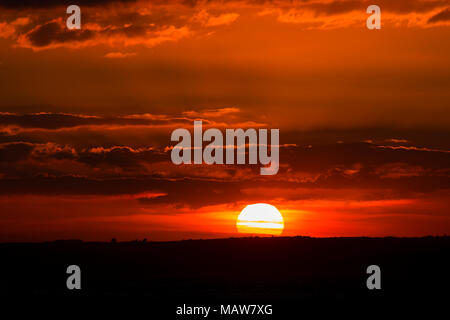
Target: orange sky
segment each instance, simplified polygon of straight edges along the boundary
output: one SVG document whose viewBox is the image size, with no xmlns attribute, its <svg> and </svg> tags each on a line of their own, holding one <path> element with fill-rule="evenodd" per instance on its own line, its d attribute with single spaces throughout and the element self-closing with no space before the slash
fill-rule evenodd
<svg viewBox="0 0 450 320">
<path fill-rule="evenodd" d="M 372 31 L 365 28 L 367 1 L 312 0 L 308 1 L 155 1 L 81 0 L 82 28 L 78 32 L 65 29 L 64 1 L 0 1 L 0 241 L 33 241 L 75 238 L 87 240 L 136 239 L 168 240 L 236 236 L 235 218 L 248 203 L 265 202 L 276 206 L 285 218 L 285 235 L 338 236 L 407 236 L 449 233 L 450 229 L 450 61 L 450 0 L 377 1 L 382 13 L 382 29 Z M 259 165 L 174 166 L 170 160 L 170 133 L 177 128 L 192 128 L 194 119 L 202 119 L 206 127 L 225 128 L 280 128 L 280 171 L 276 176 L 259 176 Z"/>
</svg>

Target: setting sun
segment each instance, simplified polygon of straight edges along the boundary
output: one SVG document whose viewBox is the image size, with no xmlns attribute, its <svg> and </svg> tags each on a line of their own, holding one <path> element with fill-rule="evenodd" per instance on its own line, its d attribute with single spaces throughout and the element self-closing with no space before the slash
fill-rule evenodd
<svg viewBox="0 0 450 320">
<path fill-rule="evenodd" d="M 280 235 L 284 228 L 284 221 L 282 216 L 280 212 L 274 206 L 267 204 L 261 203 L 246 206 L 241 212 L 237 219 L 236 225 L 239 233 L 243 233 Z"/>
</svg>

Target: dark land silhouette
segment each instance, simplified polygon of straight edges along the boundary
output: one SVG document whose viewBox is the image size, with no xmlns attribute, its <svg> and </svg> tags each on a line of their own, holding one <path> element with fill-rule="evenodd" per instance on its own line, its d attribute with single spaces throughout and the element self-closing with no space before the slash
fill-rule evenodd
<svg viewBox="0 0 450 320">
<path fill-rule="evenodd" d="M 176 305 L 188 304 L 195 305 L 236 303 L 272 304 L 276 315 L 289 315 L 306 306 L 342 305 L 350 307 L 363 304 L 382 307 L 386 304 L 417 301 L 425 305 L 432 303 L 436 305 L 447 302 L 450 282 L 450 237 L 396 238 L 340 238 L 275 237 L 271 238 L 242 238 L 207 240 L 190 240 L 174 242 L 160 242 L 142 241 L 124 242 L 114 241 L 107 243 L 71 240 L 40 243 L 5 243 L 0 245 L 2 283 L 0 295 L 11 297 L 71 299 L 75 296 L 79 298 L 99 298 L 143 300 L 162 314 L 167 313 L 161 319 L 174 317 Z M 81 266 L 82 289 L 69 291 L 66 287 L 66 267 L 73 264 Z M 366 268 L 373 264 L 381 267 L 381 290 L 368 290 L 366 286 Z"/>
</svg>

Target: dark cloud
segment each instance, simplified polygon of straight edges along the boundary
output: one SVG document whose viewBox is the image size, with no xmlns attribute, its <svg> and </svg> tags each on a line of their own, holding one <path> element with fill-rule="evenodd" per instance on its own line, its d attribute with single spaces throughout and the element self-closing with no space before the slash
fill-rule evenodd
<svg viewBox="0 0 450 320">
<path fill-rule="evenodd" d="M 134 149 L 130 147 L 120 146 L 108 148 L 101 147 L 76 149 L 67 145 L 58 145 L 53 143 L 37 144 L 22 142 L 13 142 L 9 143 L 0 144 L 0 176 L 11 178 L 19 179 L 41 175 L 59 177 L 69 175 L 77 176 L 82 175 L 88 175 L 93 178 L 120 177 L 124 177 L 144 175 L 148 175 L 146 167 L 154 163 L 163 162 L 169 163 L 170 159 L 168 152 L 155 150 L 148 148 Z"/>
<path fill-rule="evenodd" d="M 13 25 L 17 14 L 7 19 L 12 31 L 7 37 L 15 38 L 19 46 L 37 50 L 54 48 L 63 46 L 74 48 L 103 44 L 114 46 L 121 44 L 126 46 L 142 44 L 151 47 L 167 41 L 177 41 L 208 26 L 207 22 L 199 23 L 198 18 L 199 11 L 208 15 L 207 11 L 222 11 L 228 14 L 230 9 L 218 9 L 218 4 L 224 4 L 220 1 L 211 1 L 203 2 L 174 0 L 172 1 L 160 1 L 140 2 L 135 6 L 123 7 L 119 10 L 104 10 L 100 13 L 96 10 L 87 10 L 83 14 L 83 23 L 88 22 L 91 26 L 84 24 L 82 30 L 68 30 L 61 18 L 57 20 L 47 20 L 54 19 L 51 14 L 30 14 L 29 18 L 32 22 L 25 25 Z M 357 10 L 363 13 L 372 2 L 363 0 L 331 1 L 306 1 L 295 3 L 287 0 L 275 3 L 268 1 L 253 1 L 244 0 L 225 2 L 233 10 L 252 6 L 259 11 L 262 7 L 276 9 L 289 15 L 291 10 L 300 12 L 307 11 L 316 16 L 318 25 L 323 25 L 322 16 L 332 16 Z M 448 1 L 443 0 L 383 1 L 376 3 L 384 10 L 395 13 L 404 14 L 413 12 L 424 13 L 448 5 Z M 67 5 L 72 3 L 58 0 L 40 1 L 0 1 L 0 6 L 11 9 L 27 9 L 46 8 L 61 5 Z M 100 6 L 112 3 L 135 2 L 124 0 L 84 0 L 76 3 L 82 7 Z M 448 19 L 448 12 L 444 11 L 427 21 L 431 23 Z M 300 23 L 302 19 L 291 18 L 287 22 Z M 215 9 L 210 9 L 208 5 L 215 5 Z M 180 4 L 185 6 L 180 10 Z"/>
<path fill-rule="evenodd" d="M 267 201 L 274 199 L 290 201 L 295 200 L 305 200 L 334 199 L 333 192 L 340 190 L 359 190 L 353 194 L 345 194 L 346 199 L 363 200 L 380 200 L 406 198 L 419 194 L 433 192 L 450 188 L 450 177 L 410 177 L 399 180 L 386 180 L 380 179 L 373 175 L 365 177 L 365 181 L 361 181 L 361 176 L 357 179 L 351 179 L 338 174 L 313 183 L 301 183 L 285 181 L 275 181 L 268 179 L 261 179 L 254 181 L 220 181 L 189 179 L 169 180 L 159 176 L 144 176 L 137 178 L 107 179 L 103 180 L 72 176 L 50 177 L 39 176 L 20 179 L 0 179 L 0 194 L 17 195 L 31 194 L 40 195 L 110 195 L 130 195 L 148 193 L 156 193 L 167 194 L 162 196 L 149 198 L 143 197 L 138 200 L 143 204 L 153 205 L 160 204 L 198 208 L 212 205 L 231 204 L 245 200 L 254 202 Z"/>
<path fill-rule="evenodd" d="M 33 146 L 31 143 L 18 142 L 14 143 L 8 143 L 0 145 L 0 162 L 15 162 L 27 159 L 29 155 L 33 148 Z"/>
<path fill-rule="evenodd" d="M 152 0 L 143 2 L 144 5 L 163 6 L 167 5 L 180 4 L 190 8 L 194 8 L 212 4 L 232 4 L 238 7 L 240 3 L 245 6 L 277 6 L 281 8 L 301 8 L 313 10 L 318 13 L 332 15 L 366 8 L 372 4 L 377 4 L 383 9 L 398 13 L 419 12 L 425 12 L 448 5 L 448 0 L 402 0 L 396 1 L 384 0 L 380 0 L 376 3 L 366 0 L 346 0 L 324 1 L 310 1 L 306 0 L 295 3 L 290 0 L 281 1 L 263 0 L 241 0 L 231 1 L 211 0 L 207 1 L 189 0 Z M 11 9 L 28 9 L 49 8 L 59 6 L 68 6 L 74 4 L 73 1 L 61 0 L 25 0 L 21 1 L 7 0 L 0 0 L 0 7 Z M 102 6 L 117 3 L 138 3 L 140 0 L 80 0 L 75 3 L 81 7 L 89 7 Z"/>
<path fill-rule="evenodd" d="M 94 167 L 104 164 L 121 167 L 140 167 L 143 163 L 148 164 L 165 161 L 170 161 L 169 154 L 155 150 L 148 149 L 140 150 L 121 146 L 107 149 L 101 148 L 95 148 L 85 152 L 80 153 L 79 157 L 79 161 L 90 165 Z"/>
<path fill-rule="evenodd" d="M 364 13 L 367 7 L 374 4 L 379 6 L 383 12 L 384 10 L 395 13 L 404 14 L 414 12 L 422 13 L 425 12 L 448 5 L 448 0 L 399 0 L 395 1 L 387 0 L 380 0 L 374 3 L 373 1 L 367 0 L 350 0 L 320 1 L 304 1 L 293 3 L 292 1 L 286 0 L 284 4 L 287 4 L 281 8 L 288 9 L 305 9 L 314 11 L 316 14 L 325 15 L 334 15 L 346 13 L 351 11 L 358 10 Z M 246 2 L 256 5 L 271 3 L 275 6 L 278 4 L 271 1 L 250 1 L 252 0 Z"/>
<path fill-rule="evenodd" d="M 73 194 L 86 195 L 106 195 L 129 194 L 139 193 L 144 190 L 156 189 L 157 185 L 156 180 L 133 180 L 129 179 L 109 180 L 96 180 L 73 176 L 51 177 L 38 176 L 24 179 L 4 179 L 0 180 L 0 194 L 26 194 L 61 195 Z"/>
<path fill-rule="evenodd" d="M 183 17 L 177 14 L 176 11 L 166 7 L 153 7 L 152 9 L 142 14 L 136 11 L 125 11 L 127 10 L 107 12 L 109 13 L 106 15 L 99 15 L 94 11 L 89 11 L 84 14 L 85 21 L 94 21 L 100 25 L 105 26 L 111 25 L 112 21 L 117 26 L 123 26 L 129 24 L 133 26 L 139 26 L 143 27 L 146 26 L 150 30 L 155 30 L 159 26 L 163 25 L 181 27 L 186 24 L 186 17 Z M 152 29 L 152 24 L 154 25 Z"/>
<path fill-rule="evenodd" d="M 27 34 L 27 38 L 33 47 L 45 47 L 50 45 L 54 43 L 60 43 L 78 41 L 85 41 L 91 39 L 95 36 L 94 32 L 90 30 L 69 30 L 61 25 L 61 23 L 57 22 L 50 22 L 37 27 L 31 31 Z"/>
<path fill-rule="evenodd" d="M 435 170 L 443 169 L 449 167 L 450 159 L 450 152 L 428 151 L 426 148 L 422 150 L 418 148 L 408 149 L 394 149 L 369 143 L 334 143 L 336 144 L 292 147 L 282 151 L 280 158 L 280 162 L 288 163 L 296 171 L 323 172 L 331 168 L 351 169 L 351 166 L 359 163 L 365 168 L 375 168 L 390 163 L 405 163 Z"/>
<path fill-rule="evenodd" d="M 81 6 L 97 6 L 104 5 L 112 3 L 119 3 L 136 2 L 136 0 L 79 0 L 75 1 L 61 0 L 22 0 L 18 1 L 14 0 L 0 0 L 0 7 L 11 9 L 30 9 L 47 8 L 59 6 L 68 6 L 74 4 Z"/>
<path fill-rule="evenodd" d="M 0 172 L 5 178 L 13 176 L 18 178 L 31 175 L 74 175 L 85 174 L 99 178 L 140 176 L 158 172 L 168 179 L 178 179 L 184 177 L 195 177 L 199 179 L 248 180 L 259 178 L 259 165 L 221 166 L 174 166 L 170 160 L 170 150 L 164 149 L 164 146 L 154 148 L 147 146 L 136 147 L 128 146 L 114 146 L 110 147 L 94 146 L 73 146 L 48 143 L 9 142 L 0 145 L 0 163 L 3 163 Z M 383 177 L 394 177 L 401 178 L 411 176 L 449 176 L 450 152 L 425 148 L 379 145 L 368 143 L 336 143 L 323 145 L 305 146 L 286 146 L 281 148 L 280 155 L 281 168 L 278 175 L 274 176 L 272 180 L 306 182 L 319 182 L 324 183 L 333 177 L 342 177 L 353 183 L 355 178 L 360 178 L 363 185 L 370 176 L 375 175 L 377 179 Z M 55 168 L 54 160 L 71 160 L 71 163 L 64 163 Z M 18 161 L 22 162 L 20 168 L 14 164 Z M 81 165 L 85 171 L 79 172 Z M 167 144 L 171 144 L 167 136 Z M 243 170 L 247 171 L 244 175 Z"/>
<path fill-rule="evenodd" d="M 31 141 L 38 136 L 33 132 L 28 132 L 29 140 L 25 143 L 20 136 L 12 135 L 7 137 L 16 141 L 0 144 L 0 194 L 34 194 L 57 195 L 65 194 L 96 195 L 116 195 L 155 192 L 166 194 L 156 198 L 140 198 L 142 204 L 163 204 L 194 207 L 231 203 L 243 200 L 262 201 L 268 198 L 289 200 L 312 199 L 323 199 L 330 196 L 330 192 L 347 189 L 360 190 L 363 194 L 347 195 L 361 199 L 386 199 L 406 197 L 416 193 L 430 192 L 450 188 L 450 153 L 442 147 L 446 143 L 431 147 L 417 142 L 438 140 L 448 141 L 447 136 L 439 132 L 401 131 L 365 129 L 347 131 L 281 132 L 280 171 L 276 176 L 264 177 L 259 175 L 260 165 L 229 165 L 175 166 L 170 159 L 170 151 L 164 147 L 175 144 L 170 142 L 170 130 L 162 136 L 163 145 L 137 144 L 132 138 L 128 144 L 116 145 L 117 137 L 108 137 L 108 132 L 99 132 L 105 136 L 105 144 L 93 144 L 89 139 L 82 145 L 64 142 L 67 138 L 65 130 L 53 132 L 53 137 L 58 137 L 59 143 L 54 142 L 45 131 L 44 142 Z M 173 121 L 185 121 L 185 127 L 192 128 L 192 119 L 174 116 L 142 114 L 105 117 L 76 114 L 43 113 L 35 114 L 20 114 L 2 113 L 0 117 L 0 125 L 27 128 L 57 129 L 96 125 L 147 125 L 153 123 L 167 124 Z M 185 112 L 185 116 L 194 117 L 218 113 L 223 117 L 223 111 Z M 72 137 L 84 141 L 82 130 L 69 130 Z M 250 194 L 245 191 L 257 188 L 269 190 L 276 188 L 279 192 L 265 191 Z M 335 140 L 360 141 L 366 138 L 372 142 L 344 142 Z M 134 132 L 135 128 L 129 127 L 127 131 Z M 308 190 L 300 192 L 292 192 L 297 189 Z"/>
<path fill-rule="evenodd" d="M 375 3 L 369 0 L 344 0 L 328 1 L 303 1 L 295 3 L 287 1 L 284 6 L 278 6 L 273 3 L 273 7 L 279 10 L 288 16 L 293 15 L 284 22 L 290 22 L 301 23 L 303 17 L 295 18 L 295 14 L 307 11 L 313 12 L 320 23 L 319 16 L 331 16 L 343 14 L 355 11 L 364 14 L 370 5 L 378 5 L 382 12 L 388 12 L 403 15 L 411 13 L 425 14 L 433 10 L 447 6 L 449 1 L 445 0 L 400 0 L 396 1 L 384 0 L 380 0 Z"/>
<path fill-rule="evenodd" d="M 223 182 L 191 180 L 187 179 L 172 181 L 162 179 L 156 176 L 153 177 L 149 176 L 140 178 L 97 180 L 71 176 L 57 177 L 46 177 L 41 176 L 24 179 L 0 179 L 0 194 L 30 194 L 53 195 L 119 195 L 140 194 L 146 192 L 150 192 L 161 193 L 170 192 L 169 196 L 156 200 L 145 198 L 139 199 L 143 203 L 166 203 L 184 205 L 198 207 L 213 204 L 237 201 L 245 196 L 240 191 L 243 185 L 237 182 Z"/>
<path fill-rule="evenodd" d="M 207 174 L 195 176 L 195 172 L 203 170 L 205 166 L 190 166 L 188 172 L 176 172 L 179 167 L 170 163 L 169 154 L 151 150 L 137 150 L 129 147 L 97 148 L 73 152 L 72 148 L 52 145 L 36 145 L 30 150 L 30 144 L 18 143 L 1 146 L 0 153 L 7 161 L 0 162 L 0 173 L 4 176 L 0 181 L 0 194 L 77 195 L 125 195 L 140 194 L 148 192 L 166 194 L 155 198 L 140 197 L 139 201 L 144 204 L 163 204 L 196 208 L 212 205 L 235 203 L 241 201 L 267 201 L 271 199 L 297 200 L 316 199 L 331 199 L 332 193 L 341 190 L 359 190 L 354 194 L 346 194 L 346 197 L 359 200 L 380 200 L 412 197 L 416 194 L 433 192 L 450 188 L 450 172 L 448 165 L 450 159 L 447 153 L 426 151 L 379 149 L 368 144 L 352 145 L 325 146 L 318 148 L 291 150 L 287 153 L 282 153 L 282 168 L 277 176 L 267 178 L 255 174 L 239 179 L 233 176 L 233 169 L 227 166 L 206 166 L 211 169 L 219 171 L 230 170 L 230 175 L 223 178 L 214 178 Z M 85 177 L 79 176 L 78 165 L 69 166 L 59 171 L 51 162 L 56 158 L 86 165 L 93 169 L 95 173 Z M 164 174 L 149 174 L 142 168 L 158 164 L 164 164 Z M 314 175 L 314 179 L 304 179 L 301 174 L 305 172 Z M 235 166 L 238 171 L 248 166 Z M 50 167 L 42 167 L 43 163 L 50 163 Z M 22 167 L 18 167 L 14 161 L 20 162 Z M 248 192 L 255 189 L 260 191 Z"/>
<path fill-rule="evenodd" d="M 413 12 L 427 12 L 443 6 L 448 5 L 448 1 L 444 0 L 430 0 L 432 1 L 424 0 L 403 0 L 397 1 L 383 0 L 373 3 L 373 1 L 361 0 L 352 0 L 344 1 L 338 0 L 340 1 L 329 1 L 317 2 L 307 1 L 300 3 L 299 8 L 302 8 L 312 10 L 318 14 L 333 15 L 341 14 L 356 10 L 363 12 L 365 12 L 367 7 L 373 4 L 379 5 L 383 13 L 384 10 L 391 12 L 402 14 Z"/>
<path fill-rule="evenodd" d="M 360 1 L 335 1 L 331 2 L 320 2 L 307 4 L 303 7 L 309 9 L 321 14 L 331 15 L 340 14 L 348 12 L 359 9 L 364 10 L 364 2 Z"/>
<path fill-rule="evenodd" d="M 14 125 L 19 126 L 23 128 L 32 128 L 53 129 L 57 129 L 67 127 L 72 127 L 80 125 L 84 125 L 101 124 L 103 119 L 101 119 L 94 117 L 85 117 L 76 115 L 66 114 L 47 113 L 29 114 L 11 114 L 8 113 L 4 114 L 0 114 L 0 125 Z"/>
<path fill-rule="evenodd" d="M 129 45 L 143 44 L 151 47 L 166 41 L 176 41 L 188 35 L 190 31 L 187 25 L 190 16 L 182 16 L 171 13 L 166 9 L 158 7 L 142 14 L 137 12 L 138 8 L 134 9 L 128 8 L 120 10 L 104 10 L 99 14 L 98 10 L 90 9 L 83 13 L 81 30 L 70 30 L 66 27 L 64 19 L 58 14 L 60 18 L 49 20 L 51 15 L 46 18 L 44 14 L 31 15 L 25 26 L 13 26 L 14 20 L 10 19 L 11 28 L 15 31 L 13 35 L 20 46 L 35 49 L 46 49 L 64 46 L 74 48 L 104 44 L 114 46 L 118 44 Z"/>
<path fill-rule="evenodd" d="M 77 30 L 70 30 L 60 21 L 52 21 L 39 26 L 38 26 L 24 35 L 28 45 L 35 48 L 39 48 L 51 46 L 53 44 L 61 44 L 78 42 L 81 43 L 91 40 L 97 37 L 108 37 L 122 36 L 126 38 L 132 38 L 146 35 L 148 31 L 160 29 L 159 27 L 147 25 L 129 25 L 117 27 L 106 27 L 101 30 L 92 30 L 84 28 Z"/>
<path fill-rule="evenodd" d="M 450 8 L 448 8 L 444 10 L 431 17 L 427 22 L 429 23 L 433 23 L 445 21 L 450 21 Z"/>
<path fill-rule="evenodd" d="M 372 3 L 372 1 L 364 1 L 366 7 L 372 4 L 375 4 L 379 5 L 382 11 L 385 10 L 392 12 L 403 14 L 413 12 L 428 12 L 434 9 L 449 5 L 448 4 L 448 0 L 399 0 L 395 1 L 387 0 L 383 0 Z"/>
<path fill-rule="evenodd" d="M 55 113 L 18 114 L 6 113 L 0 113 L 0 126 L 14 125 L 23 128 L 57 129 L 93 125 L 152 125 L 176 123 L 189 123 L 191 120 L 176 117 L 170 118 L 170 117 L 158 119 L 158 115 L 153 119 L 148 115 L 142 115 L 142 118 L 137 115 L 130 117 L 112 116 L 108 117 L 98 116 L 89 116 L 73 114 Z"/>
</svg>

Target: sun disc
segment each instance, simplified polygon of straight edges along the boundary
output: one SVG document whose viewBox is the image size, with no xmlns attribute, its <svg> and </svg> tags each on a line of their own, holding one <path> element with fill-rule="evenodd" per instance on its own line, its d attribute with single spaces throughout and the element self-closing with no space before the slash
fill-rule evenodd
<svg viewBox="0 0 450 320">
<path fill-rule="evenodd" d="M 254 204 L 248 205 L 242 210 L 237 219 L 236 225 L 239 233 L 255 234 L 259 234 L 280 235 L 284 228 L 284 220 L 281 214 L 277 209 L 277 208 L 271 205 L 263 203 Z"/>
</svg>

